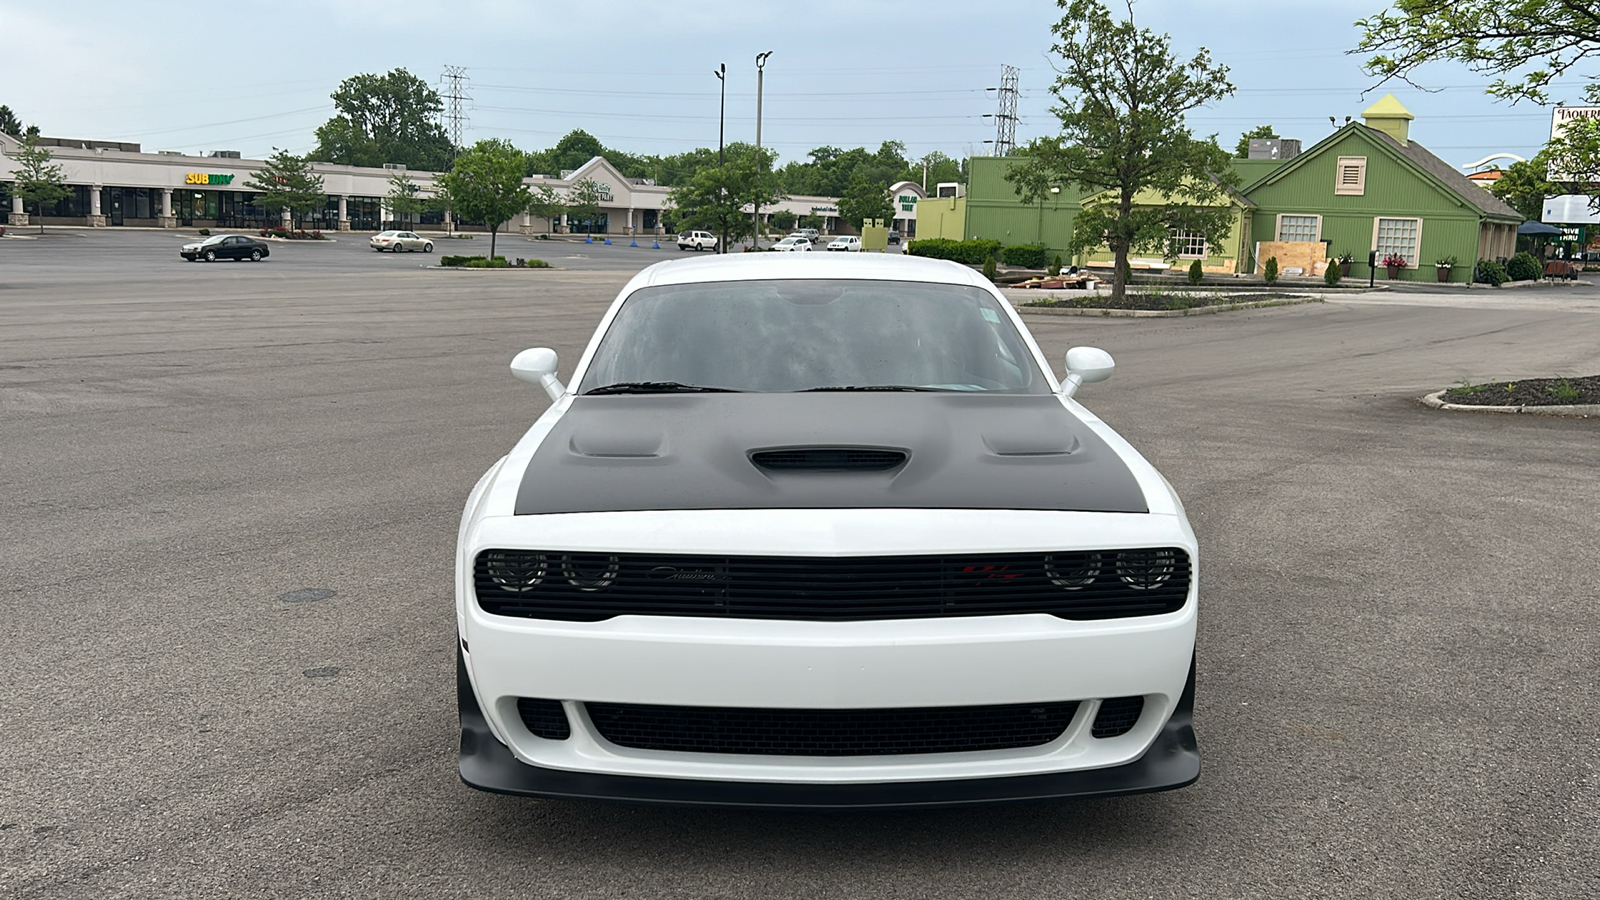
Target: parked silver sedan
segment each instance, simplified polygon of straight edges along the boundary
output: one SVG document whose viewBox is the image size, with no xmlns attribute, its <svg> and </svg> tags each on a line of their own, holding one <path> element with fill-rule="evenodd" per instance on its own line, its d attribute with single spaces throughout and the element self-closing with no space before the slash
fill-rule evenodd
<svg viewBox="0 0 1600 900">
<path fill-rule="evenodd" d="M 411 251 L 421 250 L 423 252 L 431 253 L 433 249 L 433 242 L 410 231 L 383 231 L 369 239 L 369 246 L 375 251 L 380 251 L 388 250 L 392 252 Z"/>
</svg>

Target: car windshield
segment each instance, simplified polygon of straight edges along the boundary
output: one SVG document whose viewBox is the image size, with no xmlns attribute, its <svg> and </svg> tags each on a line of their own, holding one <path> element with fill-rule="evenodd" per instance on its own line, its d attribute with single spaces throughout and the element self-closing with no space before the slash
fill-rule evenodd
<svg viewBox="0 0 1600 900">
<path fill-rule="evenodd" d="M 217 236 L 213 236 L 202 242 L 202 246 L 219 244 L 225 240 L 228 236 L 222 235 Z"/>
<path fill-rule="evenodd" d="M 379 233 L 378 237 L 394 237 L 398 233 L 391 231 L 387 231 Z"/>
<path fill-rule="evenodd" d="M 1047 393 L 1050 385 L 997 300 L 977 287 L 905 281 L 799 279 L 721 282 L 642 288 L 627 298 L 599 344 L 578 392 L 583 393 L 626 385 L 650 386 L 650 392 L 699 389 L 777 392 L 820 390 L 927 390 Z"/>
</svg>

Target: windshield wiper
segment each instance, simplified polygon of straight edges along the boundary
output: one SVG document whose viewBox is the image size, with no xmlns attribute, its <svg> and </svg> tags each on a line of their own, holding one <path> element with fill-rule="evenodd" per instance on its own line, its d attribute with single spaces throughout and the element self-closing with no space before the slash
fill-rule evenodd
<svg viewBox="0 0 1600 900">
<path fill-rule="evenodd" d="M 861 385 L 827 386 L 807 389 L 803 392 L 830 392 L 863 391 L 941 391 L 949 390 L 944 388 L 910 385 L 884 384 L 886 385 Z"/>
<path fill-rule="evenodd" d="M 691 393 L 714 392 L 741 392 L 736 389 L 686 384 L 678 382 L 663 381 L 665 382 L 627 382 L 605 385 L 588 390 L 584 395 L 643 393 Z"/>
</svg>

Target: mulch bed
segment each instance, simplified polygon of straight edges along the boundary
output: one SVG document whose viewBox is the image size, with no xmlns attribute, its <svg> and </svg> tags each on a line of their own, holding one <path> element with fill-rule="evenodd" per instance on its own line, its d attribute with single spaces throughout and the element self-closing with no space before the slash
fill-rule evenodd
<svg viewBox="0 0 1600 900">
<path fill-rule="evenodd" d="M 1446 403 L 1483 406 L 1536 406 L 1600 404 L 1600 375 L 1574 378 L 1541 378 L 1481 384 L 1466 384 L 1447 390 L 1442 398 Z"/>
<path fill-rule="evenodd" d="M 1286 299 L 1297 299 L 1297 295 L 1265 292 L 1251 292 L 1246 295 L 1220 295 L 1208 292 L 1147 294 L 1129 292 L 1121 302 L 1114 302 L 1109 295 L 1085 294 L 1027 301 L 1023 306 L 1089 309 L 1160 310 L 1182 309 Z"/>
</svg>

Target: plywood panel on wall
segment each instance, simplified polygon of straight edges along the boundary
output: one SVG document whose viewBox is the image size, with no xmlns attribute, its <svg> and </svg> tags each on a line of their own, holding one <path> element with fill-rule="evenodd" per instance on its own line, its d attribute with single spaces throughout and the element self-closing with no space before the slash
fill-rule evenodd
<svg viewBox="0 0 1600 900">
<path fill-rule="evenodd" d="M 1271 241 L 1258 244 L 1256 273 L 1261 273 L 1267 259 L 1275 257 L 1278 262 L 1279 273 L 1290 267 L 1299 267 L 1305 275 L 1321 274 L 1326 268 L 1327 245 L 1321 241 L 1311 242 L 1297 242 Z"/>
</svg>

